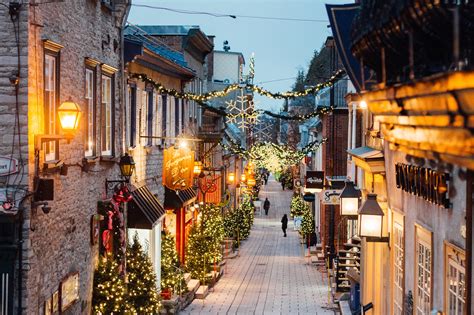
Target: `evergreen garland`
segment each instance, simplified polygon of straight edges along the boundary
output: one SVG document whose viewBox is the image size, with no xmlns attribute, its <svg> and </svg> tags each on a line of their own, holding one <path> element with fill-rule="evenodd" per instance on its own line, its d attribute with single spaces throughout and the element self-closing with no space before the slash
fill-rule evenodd
<svg viewBox="0 0 474 315">
<path fill-rule="evenodd" d="M 99 256 L 99 264 L 94 274 L 92 306 L 94 314 L 104 314 L 102 315 L 117 313 L 115 314 L 123 313 L 129 308 L 126 304 L 126 290 L 124 282 L 119 273 L 119 266 L 110 253 L 107 257 Z"/>
<path fill-rule="evenodd" d="M 126 254 L 127 262 L 127 275 L 128 279 L 127 292 L 127 302 L 131 307 L 134 310 L 133 313 L 142 314 L 149 314 L 158 313 L 161 305 L 156 284 L 156 276 L 150 258 L 144 251 L 138 239 L 138 234 L 135 234 L 134 236 L 132 245 L 128 245 Z"/>
<path fill-rule="evenodd" d="M 162 232 L 161 255 L 161 289 L 163 290 L 170 289 L 174 293 L 179 295 L 187 291 L 187 288 L 183 272 L 180 271 L 179 267 L 180 267 L 178 255 L 176 248 L 175 238 L 170 233 Z"/>
</svg>

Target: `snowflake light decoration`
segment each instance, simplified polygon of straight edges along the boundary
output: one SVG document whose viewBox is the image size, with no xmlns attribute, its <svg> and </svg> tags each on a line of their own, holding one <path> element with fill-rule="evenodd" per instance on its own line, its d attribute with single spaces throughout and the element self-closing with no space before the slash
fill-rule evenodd
<svg viewBox="0 0 474 315">
<path fill-rule="evenodd" d="M 257 124 L 254 129 L 254 135 L 256 140 L 262 142 L 267 141 L 271 141 L 272 137 L 271 133 L 274 126 L 270 123 L 266 121 L 264 121 Z"/>
<path fill-rule="evenodd" d="M 232 124 L 236 124 L 241 130 L 247 129 L 253 126 L 259 122 L 258 115 L 259 117 L 259 112 L 255 110 L 255 104 L 253 100 L 249 100 L 244 94 L 241 88 L 241 95 L 237 96 L 237 100 L 232 100 L 226 101 L 227 109 L 228 113 L 226 117 L 228 123 Z"/>
</svg>

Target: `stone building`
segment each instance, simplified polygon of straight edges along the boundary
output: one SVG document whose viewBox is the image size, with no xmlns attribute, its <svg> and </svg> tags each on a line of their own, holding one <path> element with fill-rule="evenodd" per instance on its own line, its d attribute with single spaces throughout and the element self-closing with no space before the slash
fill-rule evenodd
<svg viewBox="0 0 474 315">
<path fill-rule="evenodd" d="M 422 2 L 400 4 L 394 2 L 386 4 L 364 1 L 359 5 L 348 5 L 335 8 L 329 13 L 337 23 L 337 9 L 347 20 L 349 10 L 354 9 L 352 32 L 347 40 L 339 43 L 353 60 L 345 64 L 349 73 L 363 73 L 355 77 L 362 93 L 348 96 L 350 111 L 348 168 L 363 194 L 359 210 L 358 235 L 361 239 L 360 254 L 360 304 L 351 305 L 354 311 L 363 305 L 367 306 L 366 314 L 472 314 L 472 217 L 474 150 L 471 123 L 472 117 L 472 95 L 473 86 L 471 25 L 465 23 L 474 13 L 472 4 L 457 3 L 451 5 L 441 2 L 434 5 Z M 362 230 L 372 225 L 366 224 L 362 217 L 368 205 L 382 220 L 382 227 L 370 235 Z M 354 60 L 371 70 L 371 77 L 364 75 L 370 71 L 356 71 Z M 344 39 L 344 33 L 336 36 Z M 370 197 L 374 202 L 367 202 Z"/>
<path fill-rule="evenodd" d="M 130 1 L 67 1 L 58 2 L 31 1 L 27 4 L 13 2 L 0 4 L 1 45 L 0 50 L 0 118 L 1 124 L 0 159 L 5 168 L 0 175 L 0 235 L 0 276 L 0 314 L 46 314 L 61 312 L 65 314 L 90 314 L 93 272 L 97 261 L 98 246 L 91 235 L 91 219 L 97 212 L 97 201 L 105 197 L 105 180 L 121 177 L 116 161 L 123 153 L 123 119 L 124 89 L 122 35 L 124 25 L 130 6 Z M 59 106 L 69 100 L 77 104 L 82 113 L 76 132 L 66 140 L 57 115 Z"/>
</svg>

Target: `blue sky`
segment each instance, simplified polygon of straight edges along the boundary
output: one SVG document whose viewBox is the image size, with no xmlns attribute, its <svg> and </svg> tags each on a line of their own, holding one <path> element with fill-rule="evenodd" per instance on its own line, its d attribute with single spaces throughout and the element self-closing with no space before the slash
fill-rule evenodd
<svg viewBox="0 0 474 315">
<path fill-rule="evenodd" d="M 315 50 L 319 50 L 327 36 L 332 35 L 328 26 L 325 3 L 350 3 L 350 0 L 339 1 L 335 0 L 328 1 L 316 0 L 176 0 L 172 1 L 152 0 L 134 0 L 132 4 L 144 4 L 168 8 L 190 10 L 237 15 L 279 17 L 301 19 L 324 20 L 323 22 L 304 22 L 258 19 L 238 17 L 234 19 L 227 17 L 213 17 L 206 15 L 197 15 L 183 14 L 162 10 L 148 9 L 132 6 L 128 21 L 133 24 L 158 25 L 199 25 L 205 34 L 215 35 L 215 48 L 222 51 L 223 41 L 228 40 L 232 51 L 242 52 L 248 64 L 251 54 L 255 52 L 255 78 L 254 82 L 274 92 L 290 90 L 295 79 L 281 80 L 295 77 L 299 69 L 307 69 Z M 283 101 L 260 97 L 256 97 L 257 107 L 278 111 Z"/>
</svg>

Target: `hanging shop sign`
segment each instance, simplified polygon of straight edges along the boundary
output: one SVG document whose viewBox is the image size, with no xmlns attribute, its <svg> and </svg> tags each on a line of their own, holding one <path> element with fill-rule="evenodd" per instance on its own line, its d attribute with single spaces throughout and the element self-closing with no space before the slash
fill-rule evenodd
<svg viewBox="0 0 474 315">
<path fill-rule="evenodd" d="M 19 171 L 18 162 L 18 160 L 13 158 L 5 157 L 1 157 L 0 155 L 0 177 L 5 176 L 16 173 Z"/>
<path fill-rule="evenodd" d="M 340 203 L 340 194 L 342 190 L 324 190 L 322 193 L 322 203 L 326 205 L 339 205 Z"/>
<path fill-rule="evenodd" d="M 428 201 L 446 208 L 450 208 L 451 205 L 448 196 L 449 188 L 448 184 L 450 179 L 449 174 L 436 171 L 432 169 L 409 165 L 401 163 L 397 163 L 395 167 L 396 171 L 396 186 L 404 191 L 414 195 L 419 196 Z"/>
<path fill-rule="evenodd" d="M 306 174 L 305 181 L 306 179 L 305 186 L 306 189 L 310 189 L 312 191 L 321 191 L 324 187 L 324 172 L 322 171 L 307 171 Z"/>
<path fill-rule="evenodd" d="M 194 152 L 188 148 L 179 148 L 171 147 L 164 150 L 163 173 L 163 185 L 172 190 L 182 190 L 190 188 L 193 182 L 194 156 Z"/>
</svg>

